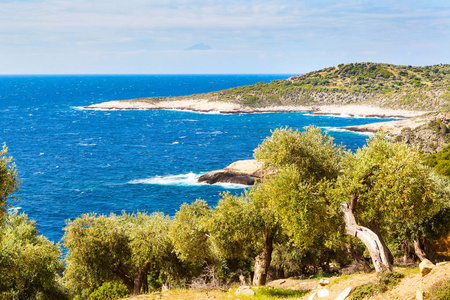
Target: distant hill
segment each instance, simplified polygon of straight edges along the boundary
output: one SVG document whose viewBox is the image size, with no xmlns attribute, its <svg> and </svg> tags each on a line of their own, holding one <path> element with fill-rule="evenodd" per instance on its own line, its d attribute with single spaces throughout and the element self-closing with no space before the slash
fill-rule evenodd
<svg viewBox="0 0 450 300">
<path fill-rule="evenodd" d="M 331 67 L 282 80 L 278 80 L 268 83 L 262 82 L 215 92 L 179 97 L 168 97 L 146 98 L 146 100 L 153 101 L 187 99 L 206 99 L 212 101 L 224 101 L 238 103 L 245 106 L 262 107 L 277 105 L 332 105 L 365 104 L 395 109 L 422 110 L 450 110 L 450 65 L 438 65 L 418 67 L 414 66 L 404 66 L 380 63 L 369 63 L 358 63 L 342 64 L 335 67 Z"/>
</svg>

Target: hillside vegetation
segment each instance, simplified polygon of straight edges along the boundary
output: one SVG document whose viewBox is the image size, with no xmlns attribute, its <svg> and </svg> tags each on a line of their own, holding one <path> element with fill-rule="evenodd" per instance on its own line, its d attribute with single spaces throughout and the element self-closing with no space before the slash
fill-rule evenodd
<svg viewBox="0 0 450 300">
<path fill-rule="evenodd" d="M 223 101 L 239 103 L 245 106 L 260 107 L 279 105 L 329 105 L 368 104 L 386 108 L 420 110 L 448 110 L 450 106 L 450 65 L 439 65 L 418 67 L 376 63 L 350 63 L 327 68 L 282 80 L 277 80 L 269 83 L 261 82 L 251 85 L 243 86 L 215 92 L 179 97 L 164 97 L 146 98 L 146 100 L 154 101 L 188 99 L 207 99 L 211 101 Z"/>
</svg>

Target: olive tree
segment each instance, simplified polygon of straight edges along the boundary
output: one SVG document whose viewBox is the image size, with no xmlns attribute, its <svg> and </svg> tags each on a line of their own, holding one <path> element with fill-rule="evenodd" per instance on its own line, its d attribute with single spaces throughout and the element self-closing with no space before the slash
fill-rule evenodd
<svg viewBox="0 0 450 300">
<path fill-rule="evenodd" d="M 167 233 L 170 226 L 170 218 L 160 213 L 154 213 L 150 215 L 143 213 L 128 214 L 124 213 L 121 215 L 110 214 L 110 216 L 91 214 L 86 214 L 72 221 L 68 221 L 63 238 L 65 246 L 68 250 L 66 261 L 66 268 L 64 276 L 69 287 L 79 295 L 83 289 L 99 287 L 102 283 L 117 280 L 122 281 L 127 287 L 131 295 L 148 291 L 148 272 L 159 268 L 165 259 L 173 250 Z"/>
<path fill-rule="evenodd" d="M 234 196 L 227 193 L 222 194 L 219 203 L 213 210 L 211 216 L 207 221 L 208 226 L 211 238 L 210 240 L 213 248 L 219 257 L 233 261 L 240 259 L 255 258 L 253 285 L 264 285 L 265 283 L 273 249 L 273 243 L 280 239 L 279 227 L 272 207 L 267 206 L 267 203 L 252 193 L 256 190 L 254 189 L 239 196 Z"/>
<path fill-rule="evenodd" d="M 12 157 L 7 156 L 8 149 L 5 144 L 0 152 L 0 226 L 2 226 L 5 221 L 6 209 L 8 205 L 7 200 L 11 195 L 15 191 L 19 189 L 19 184 L 20 182 L 17 177 L 17 173 L 15 165 L 12 161 Z"/>
<path fill-rule="evenodd" d="M 336 179 L 339 173 L 340 163 L 344 150 L 341 146 L 336 146 L 330 136 L 326 134 L 322 134 L 320 128 L 312 126 L 303 131 L 284 128 L 275 130 L 255 151 L 255 158 L 263 163 L 264 169 L 276 170 L 265 177 L 262 183 L 249 192 L 253 202 L 264 207 L 273 214 L 263 213 L 263 217 L 269 215 L 275 220 L 280 232 L 289 237 L 294 246 L 303 251 L 317 244 L 317 240 L 322 240 L 327 235 L 331 237 L 338 227 L 336 223 L 336 215 L 330 209 L 331 204 L 325 194 L 329 187 L 331 182 Z"/>
<path fill-rule="evenodd" d="M 393 141 L 385 135 L 381 133 L 375 135 L 369 139 L 367 145 L 357 150 L 355 154 L 347 155 L 344 161 L 342 173 L 338 181 L 341 197 L 344 201 L 339 204 L 342 212 L 348 233 L 360 239 L 368 249 L 377 272 L 383 272 L 392 269 L 392 256 L 382 237 L 382 231 L 388 231 L 397 224 L 409 222 L 413 223 L 433 214 L 437 211 L 441 198 L 439 197 L 440 189 L 433 177 L 432 170 L 422 164 L 419 153 L 409 146 L 403 143 Z M 358 223 L 366 226 L 360 226 Z"/>
<path fill-rule="evenodd" d="M 272 178 L 265 179 L 259 188 L 270 203 L 274 203 L 280 224 L 286 234 L 299 245 L 306 247 L 326 232 L 332 236 L 339 236 L 332 230 L 343 228 L 342 220 L 344 221 L 347 233 L 356 237 L 366 245 L 377 272 L 383 272 L 392 268 L 392 263 L 389 257 L 390 252 L 382 238 L 382 231 L 388 229 L 390 225 L 406 220 L 414 222 L 434 213 L 440 201 L 439 188 L 429 168 L 422 165 L 419 154 L 406 144 L 394 142 L 384 134 L 377 134 L 369 140 L 367 146 L 357 150 L 354 154 L 334 144 L 333 138 L 316 127 L 307 127 L 304 132 L 285 128 L 275 130 L 255 151 L 255 158 L 263 162 L 266 168 L 270 167 L 276 170 Z M 360 226 L 357 222 L 369 227 Z"/>
<path fill-rule="evenodd" d="M 271 261 L 274 243 L 286 240 L 286 234 L 297 243 L 298 247 L 307 247 L 313 244 L 315 236 L 322 236 L 324 231 L 324 224 L 323 219 L 328 217 L 327 207 L 324 203 L 326 197 L 318 197 L 318 193 L 327 186 L 325 178 L 335 179 L 339 171 L 340 158 L 343 152 L 342 147 L 335 146 L 332 138 L 327 135 L 320 134 L 320 129 L 316 127 L 310 127 L 304 132 L 285 128 L 275 130 L 255 151 L 255 158 L 263 163 L 264 168 L 272 170 L 262 181 L 241 196 L 232 196 L 225 193 L 212 213 L 210 229 L 214 244 L 220 249 L 220 253 L 227 257 L 255 257 L 253 285 L 264 285 Z M 309 234 L 304 235 L 306 228 Z M 300 210 L 303 214 L 295 214 Z"/>
<path fill-rule="evenodd" d="M 210 210 L 205 200 L 197 200 L 191 204 L 184 203 L 177 212 L 172 222 L 168 233 L 174 248 L 175 253 L 180 260 L 200 267 L 205 264 L 210 263 L 213 258 L 213 254 L 208 240 L 209 234 L 206 226 L 204 226 L 204 222 L 210 215 Z"/>
<path fill-rule="evenodd" d="M 40 234 L 36 228 L 34 221 L 29 221 L 26 214 L 17 214 L 17 212 L 12 212 L 7 214 L 5 224 L 2 226 L 1 231 L 4 237 L 0 242 L 0 299 L 62 299 L 66 298 L 59 283 L 59 273 L 62 272 L 63 264 L 60 258 L 62 254 L 60 248 L 60 244 L 55 244 Z"/>
</svg>

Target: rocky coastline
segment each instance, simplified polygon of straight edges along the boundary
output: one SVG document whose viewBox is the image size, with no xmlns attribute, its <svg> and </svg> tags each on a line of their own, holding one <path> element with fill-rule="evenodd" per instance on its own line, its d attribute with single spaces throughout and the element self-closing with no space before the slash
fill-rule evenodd
<svg viewBox="0 0 450 300">
<path fill-rule="evenodd" d="M 316 115 L 326 115 L 375 118 L 409 118 L 418 116 L 428 112 L 426 111 L 419 111 L 392 109 L 366 105 L 334 105 L 312 106 L 279 106 L 251 107 L 236 103 L 228 102 L 201 100 L 193 99 L 155 102 L 142 99 L 136 99 L 132 100 L 121 100 L 105 102 L 82 107 L 85 109 L 100 110 L 178 110 L 202 113 L 239 114 L 262 113 L 273 113 L 304 112 Z"/>
<path fill-rule="evenodd" d="M 225 183 L 229 183 L 247 185 L 251 186 L 258 182 L 262 178 L 263 174 L 262 168 L 262 164 L 257 162 L 257 161 L 253 159 L 251 160 L 240 160 L 235 162 L 231 164 L 227 167 L 221 170 L 217 170 L 207 173 L 203 175 L 198 178 L 198 182 L 204 182 L 209 184 L 213 184 L 218 182 Z"/>
</svg>

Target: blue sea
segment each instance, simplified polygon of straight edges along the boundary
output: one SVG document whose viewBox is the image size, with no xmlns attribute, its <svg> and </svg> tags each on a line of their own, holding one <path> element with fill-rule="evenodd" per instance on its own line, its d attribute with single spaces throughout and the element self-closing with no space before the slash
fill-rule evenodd
<svg viewBox="0 0 450 300">
<path fill-rule="evenodd" d="M 369 123 L 380 120 L 361 118 L 326 116 L 312 116 L 306 113 L 273 113 L 222 115 L 163 110 L 155 111 L 112 111 L 84 110 L 83 106 L 106 101 L 153 96 L 176 96 L 213 91 L 259 82 L 286 78 L 291 75 L 83 75 L 67 76 L 0 76 L 0 143 L 6 143 L 17 167 L 22 189 L 15 194 L 21 199 L 10 204 L 37 222 L 37 226 L 41 233 L 55 242 L 61 239 L 66 220 L 75 218 L 85 213 L 94 212 L 102 214 L 143 211 L 159 211 L 173 216 L 183 202 L 189 203 L 199 198 L 206 200 L 212 206 L 216 205 L 222 192 L 241 193 L 244 186 L 234 185 L 209 185 L 196 183 L 196 178 L 203 173 L 224 167 L 237 160 L 252 158 L 253 151 L 273 129 L 285 126 L 300 128 L 312 124 L 322 127 L 335 137 L 337 143 L 342 143 L 352 150 L 364 145 L 367 135 L 341 131 L 340 127 Z"/>
</svg>

